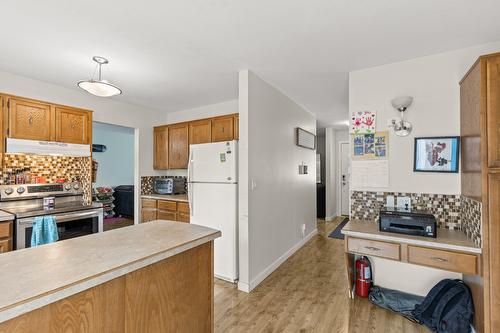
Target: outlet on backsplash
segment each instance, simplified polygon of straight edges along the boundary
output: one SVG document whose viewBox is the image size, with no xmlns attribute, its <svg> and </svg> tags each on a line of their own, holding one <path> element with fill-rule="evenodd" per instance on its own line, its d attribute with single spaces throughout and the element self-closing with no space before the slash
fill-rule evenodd
<svg viewBox="0 0 500 333">
<path fill-rule="evenodd" d="M 410 197 L 405 196 L 403 197 L 397 197 L 397 207 L 401 209 L 410 210 L 411 210 L 411 201 Z"/>
</svg>

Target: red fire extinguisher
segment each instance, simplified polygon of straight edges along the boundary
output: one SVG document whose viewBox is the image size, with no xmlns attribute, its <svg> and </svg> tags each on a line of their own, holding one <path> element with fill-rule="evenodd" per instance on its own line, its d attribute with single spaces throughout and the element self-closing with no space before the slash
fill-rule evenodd
<svg viewBox="0 0 500 333">
<path fill-rule="evenodd" d="M 355 291 L 358 296 L 364 298 L 368 297 L 372 279 L 371 276 L 371 270 L 370 261 L 366 257 L 362 257 L 356 260 L 356 282 Z"/>
</svg>

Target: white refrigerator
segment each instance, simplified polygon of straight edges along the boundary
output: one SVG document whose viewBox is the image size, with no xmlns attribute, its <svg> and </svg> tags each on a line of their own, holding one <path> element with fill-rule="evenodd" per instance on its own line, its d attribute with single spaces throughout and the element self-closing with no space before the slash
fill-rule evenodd
<svg viewBox="0 0 500 333">
<path fill-rule="evenodd" d="M 237 141 L 222 142 L 190 145 L 190 152 L 188 168 L 188 191 L 190 210 L 190 223 L 201 225 L 222 231 L 222 236 L 214 241 L 214 276 L 227 281 L 234 282 L 238 280 L 238 230 L 237 226 L 238 216 L 238 166 Z"/>
</svg>

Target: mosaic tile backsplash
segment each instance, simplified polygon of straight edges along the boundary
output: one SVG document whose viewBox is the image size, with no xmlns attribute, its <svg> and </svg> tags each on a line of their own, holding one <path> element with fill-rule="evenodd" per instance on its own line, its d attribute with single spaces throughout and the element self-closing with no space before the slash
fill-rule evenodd
<svg viewBox="0 0 500 333">
<path fill-rule="evenodd" d="M 395 203 L 398 197 L 410 197 L 411 201 L 411 208 L 414 210 L 425 211 L 434 214 L 440 228 L 459 229 L 460 221 L 460 195 L 423 194 L 419 193 L 383 192 L 352 191 L 351 196 L 351 217 L 354 219 L 371 220 L 375 221 L 378 220 L 378 214 L 381 209 L 386 208 L 386 198 L 390 195 L 394 196 Z"/>
<path fill-rule="evenodd" d="M 482 246 L 482 233 L 481 229 L 482 221 L 482 203 L 464 196 L 461 196 L 461 224 L 460 229 L 466 233 L 468 237 L 472 239 L 478 246 Z"/>
<path fill-rule="evenodd" d="M 91 199 L 91 157 L 74 157 L 52 156 L 25 155 L 9 154 L 4 154 L 4 161 L 2 170 L 0 172 L 0 183 L 6 185 L 8 174 L 16 171 L 20 169 L 28 168 L 33 175 L 38 176 L 44 176 L 47 183 L 54 183 L 57 179 L 64 178 L 68 181 L 81 181 L 84 191 L 84 200 L 90 203 Z"/>
<path fill-rule="evenodd" d="M 435 216 L 439 228 L 462 230 L 477 244 L 481 245 L 481 204 L 470 199 L 457 195 L 430 194 L 414 193 L 390 192 L 351 191 L 351 218 L 354 219 L 378 221 L 379 210 L 386 208 L 386 198 L 390 195 L 394 196 L 395 203 L 398 197 L 411 197 L 411 209 L 429 212 Z"/>
<path fill-rule="evenodd" d="M 144 195 L 153 194 L 154 185 L 154 181 L 155 179 L 164 178 L 185 178 L 187 177 L 177 176 L 143 176 L 145 177 L 141 177 L 141 194 Z M 186 190 L 187 193 L 187 187 L 185 190 Z"/>
</svg>

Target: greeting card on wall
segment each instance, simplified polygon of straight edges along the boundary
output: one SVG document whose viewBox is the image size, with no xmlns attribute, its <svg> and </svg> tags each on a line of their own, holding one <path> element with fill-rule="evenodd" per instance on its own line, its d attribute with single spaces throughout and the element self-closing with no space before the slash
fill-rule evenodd
<svg viewBox="0 0 500 333">
<path fill-rule="evenodd" d="M 352 135 L 352 140 L 351 144 L 352 150 L 352 159 L 355 160 L 378 159 L 382 160 L 387 159 L 388 149 L 388 140 L 389 136 L 387 130 L 382 132 L 376 132 L 372 134 L 360 134 Z"/>
<path fill-rule="evenodd" d="M 361 111 L 352 113 L 350 131 L 351 134 L 370 134 L 375 133 L 376 129 L 376 112 L 368 111 Z"/>
</svg>

